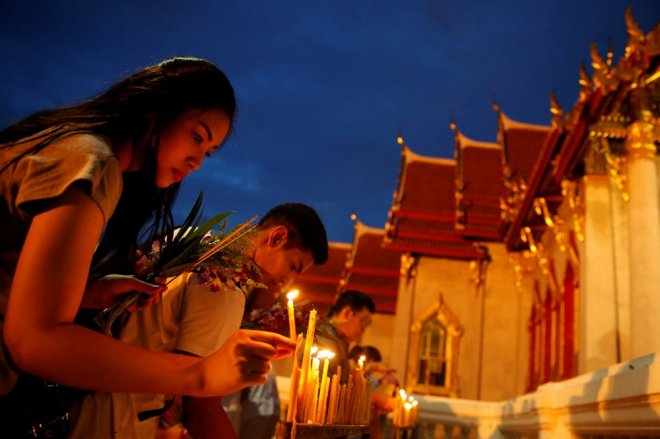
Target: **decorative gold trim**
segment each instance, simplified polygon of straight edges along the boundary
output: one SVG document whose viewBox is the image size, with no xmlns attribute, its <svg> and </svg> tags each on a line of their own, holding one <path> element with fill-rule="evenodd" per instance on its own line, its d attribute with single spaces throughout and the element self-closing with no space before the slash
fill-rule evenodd
<svg viewBox="0 0 660 439">
<path fill-rule="evenodd" d="M 548 208 L 546 199 L 543 197 L 539 197 L 534 200 L 534 209 L 536 214 L 543 217 L 546 224 L 549 228 L 553 235 L 561 252 L 565 254 L 572 265 L 577 268 L 579 264 L 578 258 L 576 250 L 570 243 L 564 230 L 564 222 L 562 218 L 556 215 L 552 215 Z"/>
<path fill-rule="evenodd" d="M 613 154 L 607 137 L 595 135 L 591 136 L 592 146 L 596 152 L 600 154 L 605 160 L 609 177 L 613 184 L 618 188 L 622 198 L 624 201 L 629 202 L 630 196 L 628 189 L 626 171 L 626 157 L 620 156 Z"/>
<path fill-rule="evenodd" d="M 568 206 L 570 210 L 573 221 L 573 230 L 575 231 L 577 239 L 583 243 L 585 239 L 584 232 L 585 210 L 583 201 L 578 191 L 578 185 L 576 182 L 569 180 L 562 180 L 561 184 L 562 188 L 562 194 L 568 202 Z"/>
<path fill-rule="evenodd" d="M 627 136 L 625 145 L 626 149 L 626 155 L 628 160 L 655 160 L 656 151 L 656 147 L 654 143 L 655 139 L 655 129 L 651 112 L 645 109 L 641 111 L 641 120 L 635 122 L 630 125 L 627 130 Z"/>
<path fill-rule="evenodd" d="M 536 256 L 537 263 L 548 283 L 548 288 L 552 294 L 553 300 L 556 303 L 560 298 L 560 290 L 556 281 L 554 272 L 550 266 L 550 260 L 547 255 L 543 245 L 541 242 L 536 242 L 530 227 L 526 226 L 521 229 L 520 232 L 521 241 L 527 243 L 531 252 Z"/>
<path fill-rule="evenodd" d="M 413 256 L 409 253 L 405 253 L 401 255 L 401 260 L 400 275 L 406 279 L 407 282 L 414 278 L 417 274 L 417 266 L 418 258 Z"/>
<path fill-rule="evenodd" d="M 552 115 L 551 123 L 554 128 L 561 128 L 562 124 L 563 110 L 560 105 L 555 94 L 554 90 L 550 95 L 550 112 Z"/>
<path fill-rule="evenodd" d="M 406 387 L 409 392 L 413 391 L 418 393 L 454 397 L 459 397 L 459 383 L 457 371 L 460 341 L 464 331 L 463 327 L 444 301 L 442 293 L 440 293 L 437 302 L 420 316 L 411 326 L 411 353 L 409 357 L 408 372 L 406 382 Z M 418 383 L 416 379 L 418 368 L 418 354 L 420 350 L 421 336 L 421 331 L 425 323 L 436 318 L 447 331 L 445 374 L 445 386 L 436 386 Z"/>
</svg>

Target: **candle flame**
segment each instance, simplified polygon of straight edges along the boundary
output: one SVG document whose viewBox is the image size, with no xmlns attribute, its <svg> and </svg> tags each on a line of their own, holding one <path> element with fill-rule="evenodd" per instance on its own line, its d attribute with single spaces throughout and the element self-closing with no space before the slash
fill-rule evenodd
<svg viewBox="0 0 660 439">
<path fill-rule="evenodd" d="M 399 394 L 402 400 L 406 400 L 407 399 L 407 395 L 404 389 L 400 389 Z"/>
<path fill-rule="evenodd" d="M 413 400 L 412 403 L 413 407 L 417 406 L 418 405 L 418 401 L 417 400 Z"/>
<path fill-rule="evenodd" d="M 328 350 L 320 350 L 317 355 L 317 358 L 321 359 L 326 358 L 330 359 L 330 358 L 334 357 L 335 354 L 332 352 Z"/>
<path fill-rule="evenodd" d="M 366 360 L 366 356 L 364 355 L 362 355 L 360 356 L 358 361 L 362 363 L 364 363 Z"/>
<path fill-rule="evenodd" d="M 318 346 L 312 346 L 310 350 L 310 355 L 315 355 L 318 351 L 319 350 Z"/>
<path fill-rule="evenodd" d="M 292 300 L 296 298 L 298 296 L 299 292 L 299 290 L 295 289 L 290 291 L 286 294 L 286 296 L 288 300 Z"/>
<path fill-rule="evenodd" d="M 413 406 L 411 403 L 407 402 L 403 404 L 405 405 L 404 406 L 406 410 L 411 410 Z"/>
</svg>

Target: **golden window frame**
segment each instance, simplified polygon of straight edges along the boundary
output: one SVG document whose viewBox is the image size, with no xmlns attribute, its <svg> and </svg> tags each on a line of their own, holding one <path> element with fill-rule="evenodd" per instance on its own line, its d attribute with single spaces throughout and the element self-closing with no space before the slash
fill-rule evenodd
<svg viewBox="0 0 660 439">
<path fill-rule="evenodd" d="M 422 394 L 453 397 L 458 397 L 459 393 L 457 368 L 460 343 L 464 330 L 458 320 L 445 303 L 442 295 L 440 292 L 438 301 L 418 318 L 411 326 L 411 354 L 409 358 L 407 381 L 407 388 L 411 391 Z M 419 383 L 417 378 L 421 361 L 420 356 L 422 330 L 428 322 L 435 322 L 445 329 L 444 358 L 444 385 L 435 385 L 427 383 Z"/>
</svg>

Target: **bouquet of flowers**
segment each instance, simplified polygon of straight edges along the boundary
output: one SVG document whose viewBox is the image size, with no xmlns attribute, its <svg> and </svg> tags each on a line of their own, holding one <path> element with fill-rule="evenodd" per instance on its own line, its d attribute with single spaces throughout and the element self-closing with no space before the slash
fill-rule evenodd
<svg viewBox="0 0 660 439">
<path fill-rule="evenodd" d="M 220 290 L 220 283 L 241 289 L 245 293 L 256 287 L 265 287 L 259 281 L 261 277 L 259 269 L 245 251 L 250 236 L 256 225 L 252 225 L 256 217 L 228 231 L 226 218 L 233 212 L 222 212 L 212 217 L 201 224 L 203 192 L 200 192 L 195 204 L 180 227 L 167 233 L 161 238 L 155 238 L 143 244 L 136 250 L 134 264 L 135 276 L 139 279 L 149 282 L 167 278 L 167 284 L 182 274 L 193 271 L 198 272 L 201 281 L 210 283 L 213 290 Z M 124 321 L 129 311 L 148 297 L 141 293 L 136 293 L 125 296 L 119 303 L 102 311 L 96 320 L 106 334 L 111 335 L 113 327 L 118 320 Z"/>
</svg>

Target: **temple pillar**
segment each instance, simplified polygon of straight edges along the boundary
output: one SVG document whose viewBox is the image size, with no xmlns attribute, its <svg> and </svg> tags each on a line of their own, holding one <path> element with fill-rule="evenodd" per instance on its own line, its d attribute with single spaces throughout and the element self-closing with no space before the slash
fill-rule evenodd
<svg viewBox="0 0 660 439">
<path fill-rule="evenodd" d="M 580 264 L 580 273 L 581 285 L 579 301 L 579 375 L 607 367 L 618 362 L 617 347 L 618 330 L 617 325 L 617 293 L 616 289 L 613 241 L 613 223 L 611 189 L 609 177 L 601 174 L 591 174 L 583 178 L 585 211 L 584 226 L 585 239 L 581 253 L 585 255 Z"/>
<path fill-rule="evenodd" d="M 660 261 L 660 222 L 658 200 L 658 185 L 655 160 L 656 148 L 654 142 L 654 128 L 649 111 L 643 110 L 641 120 L 629 125 L 626 142 L 627 178 L 630 198 L 629 230 L 631 325 L 631 354 L 633 358 L 660 351 L 660 326 Z"/>
</svg>

